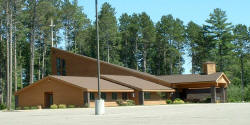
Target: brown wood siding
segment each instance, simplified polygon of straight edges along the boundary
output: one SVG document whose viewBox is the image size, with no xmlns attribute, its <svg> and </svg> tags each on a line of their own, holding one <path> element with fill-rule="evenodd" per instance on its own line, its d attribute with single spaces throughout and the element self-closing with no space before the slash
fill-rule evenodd
<svg viewBox="0 0 250 125">
<path fill-rule="evenodd" d="M 155 92 L 150 92 L 150 97 L 152 98 L 149 99 L 145 99 L 144 101 L 144 105 L 155 105 L 166 104 L 166 100 L 161 98 L 159 94 Z"/>
<path fill-rule="evenodd" d="M 45 92 L 52 92 L 53 94 L 53 103 L 56 104 L 65 104 L 70 105 L 83 106 L 83 91 L 79 88 L 74 87 L 51 79 L 46 79 L 40 83 L 34 86 L 33 86 L 26 91 L 24 91 L 18 94 L 19 98 L 18 97 L 19 102 L 18 103 L 20 107 L 31 106 L 35 106 L 42 105 L 43 108 L 44 106 L 44 96 Z"/>
</svg>

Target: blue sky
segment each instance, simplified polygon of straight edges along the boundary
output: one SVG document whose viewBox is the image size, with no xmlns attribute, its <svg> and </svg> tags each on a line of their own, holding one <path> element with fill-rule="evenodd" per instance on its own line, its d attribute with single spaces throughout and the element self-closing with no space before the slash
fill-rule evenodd
<svg viewBox="0 0 250 125">
<path fill-rule="evenodd" d="M 216 8 L 220 8 L 226 12 L 228 17 L 228 21 L 234 24 L 244 24 L 248 26 L 250 25 L 250 0 L 99 0 L 99 11 L 102 3 L 107 2 L 111 4 L 116 10 L 116 18 L 120 17 L 122 13 L 129 13 L 127 14 L 146 12 L 151 18 L 155 23 L 160 20 L 162 15 L 172 14 L 176 18 L 178 18 L 184 21 L 184 24 L 186 24 L 190 21 L 194 21 L 196 23 L 201 25 L 205 24 L 205 20 L 208 18 L 210 13 Z M 78 4 L 84 8 L 84 13 L 86 13 L 88 17 L 93 21 L 95 18 L 95 0 L 78 0 Z M 185 70 L 184 74 L 190 73 L 191 65 L 191 59 L 186 55 L 184 56 L 185 62 L 184 66 Z"/>
</svg>

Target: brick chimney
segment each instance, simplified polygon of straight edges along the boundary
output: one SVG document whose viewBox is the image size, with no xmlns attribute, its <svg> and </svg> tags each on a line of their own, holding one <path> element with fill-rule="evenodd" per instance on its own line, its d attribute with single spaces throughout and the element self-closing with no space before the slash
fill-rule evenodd
<svg viewBox="0 0 250 125">
<path fill-rule="evenodd" d="M 216 66 L 215 62 L 211 62 L 209 61 L 204 63 L 203 64 L 203 73 L 207 75 L 210 74 L 216 73 Z"/>
</svg>

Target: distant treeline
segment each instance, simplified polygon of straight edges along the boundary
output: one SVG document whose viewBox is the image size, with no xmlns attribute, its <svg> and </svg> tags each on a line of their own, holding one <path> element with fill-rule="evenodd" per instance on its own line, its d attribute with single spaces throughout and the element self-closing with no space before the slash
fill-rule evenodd
<svg viewBox="0 0 250 125">
<path fill-rule="evenodd" d="M 183 65 L 185 61 L 183 57 L 185 49 L 188 53 L 192 60 L 192 73 L 202 73 L 202 63 L 206 61 L 213 61 L 217 63 L 217 72 L 224 72 L 235 86 L 248 85 L 250 81 L 250 41 L 250 28 L 243 24 L 233 25 L 227 20 L 226 12 L 218 8 L 214 9 L 205 21 L 203 25 L 199 25 L 191 21 L 185 26 L 182 20 L 171 15 L 163 15 L 158 22 L 154 22 L 146 12 L 130 14 L 124 13 L 119 17 L 115 17 L 116 11 L 109 3 L 104 3 L 99 12 L 100 44 L 101 60 L 156 75 L 162 75 L 181 74 L 184 70 Z M 95 23 L 89 19 L 84 12 L 83 7 L 79 6 L 77 0 L 0 0 L 0 34 L 0 83 L 1 87 L 0 92 L 5 93 L 10 89 L 15 91 L 48 75 L 51 73 L 50 62 L 50 49 L 52 45 L 52 32 L 53 30 L 54 47 L 65 41 L 66 50 L 79 54 L 96 58 L 96 38 Z"/>
</svg>

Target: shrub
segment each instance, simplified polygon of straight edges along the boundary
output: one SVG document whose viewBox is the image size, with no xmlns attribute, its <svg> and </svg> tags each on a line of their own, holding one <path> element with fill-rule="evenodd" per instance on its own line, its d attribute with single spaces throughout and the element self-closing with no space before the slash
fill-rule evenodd
<svg viewBox="0 0 250 125">
<path fill-rule="evenodd" d="M 123 100 L 119 99 L 120 100 L 116 100 L 116 103 L 120 106 L 122 106 L 124 102 Z"/>
<path fill-rule="evenodd" d="M 206 98 L 206 99 L 201 101 L 201 103 L 211 103 L 211 98 Z"/>
<path fill-rule="evenodd" d="M 27 107 L 23 107 L 23 110 L 29 110 L 31 108 L 29 107 L 25 106 Z"/>
<path fill-rule="evenodd" d="M 75 105 L 68 105 L 68 108 L 75 108 Z"/>
<path fill-rule="evenodd" d="M 135 105 L 135 102 L 132 100 L 126 100 L 127 106 L 131 106 Z"/>
<path fill-rule="evenodd" d="M 183 104 L 186 103 L 182 100 L 178 98 L 176 98 L 173 103 L 176 104 Z"/>
<path fill-rule="evenodd" d="M 132 100 L 127 100 L 125 101 L 120 99 L 115 102 L 120 106 L 131 106 L 135 105 L 135 102 Z"/>
<path fill-rule="evenodd" d="M 67 107 L 66 106 L 65 104 L 59 104 L 58 107 L 59 109 L 63 109 Z"/>
<path fill-rule="evenodd" d="M 6 109 L 6 106 L 4 104 L 0 104 L 0 110 Z"/>
<path fill-rule="evenodd" d="M 22 108 L 21 107 L 17 107 L 16 110 L 22 110 Z"/>
<path fill-rule="evenodd" d="M 172 100 L 168 99 L 166 100 L 166 104 L 172 104 L 173 103 Z"/>
<path fill-rule="evenodd" d="M 30 109 L 38 109 L 38 107 L 36 106 L 31 106 Z"/>
<path fill-rule="evenodd" d="M 52 109 L 57 109 L 59 107 L 55 104 L 54 104 L 49 107 Z"/>
</svg>

